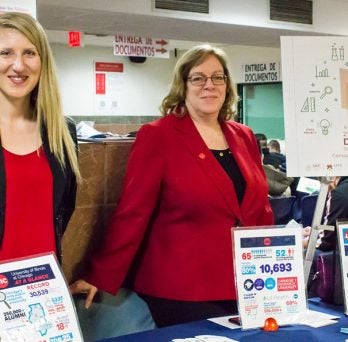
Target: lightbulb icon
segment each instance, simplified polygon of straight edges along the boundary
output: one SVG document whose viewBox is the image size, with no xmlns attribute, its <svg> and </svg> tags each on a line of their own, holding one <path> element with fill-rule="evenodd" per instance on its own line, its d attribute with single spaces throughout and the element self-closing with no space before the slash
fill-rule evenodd
<svg viewBox="0 0 348 342">
<path fill-rule="evenodd" d="M 332 125 L 331 122 L 326 119 L 322 119 L 319 124 L 320 129 L 321 128 L 323 136 L 324 135 L 328 135 L 329 131 L 329 129 L 331 126 Z"/>
</svg>

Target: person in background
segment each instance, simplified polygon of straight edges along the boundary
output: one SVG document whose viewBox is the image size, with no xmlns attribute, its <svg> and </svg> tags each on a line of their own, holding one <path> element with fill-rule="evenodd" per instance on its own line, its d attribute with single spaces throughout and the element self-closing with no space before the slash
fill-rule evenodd
<svg viewBox="0 0 348 342">
<path fill-rule="evenodd" d="M 285 155 L 281 153 L 280 146 L 279 142 L 276 140 L 270 140 L 270 141 L 267 145 L 268 149 L 271 154 L 279 159 L 279 168 L 282 172 L 286 172 L 286 157 Z"/>
<path fill-rule="evenodd" d="M 0 156 L 0 260 L 27 257 L 35 254 L 53 252 L 61 259 L 61 238 L 75 207 L 76 181 L 80 176 L 78 165 L 76 131 L 74 123 L 63 116 L 53 56 L 45 33 L 41 25 L 28 14 L 11 12 L 0 15 L 0 141 L 1 145 Z"/>
<path fill-rule="evenodd" d="M 291 196 L 290 184 L 291 184 L 294 178 L 289 177 L 283 172 L 273 166 L 269 164 L 265 165 L 263 161 L 264 157 L 262 151 L 260 139 L 257 139 L 257 142 L 259 150 L 261 160 L 266 177 L 268 186 L 268 193 L 270 197 L 286 197 Z M 256 139 L 260 136 L 255 135 Z"/>
<path fill-rule="evenodd" d="M 336 226 L 336 219 L 344 219 L 348 218 L 348 177 L 334 177 L 333 181 L 329 184 L 329 190 L 325 210 L 324 223 L 323 221 L 323 225 Z M 335 250 L 337 245 L 337 235 L 336 230 L 332 231 L 324 230 L 320 235 L 318 240 L 317 249 L 324 252 L 331 251 Z"/>
<path fill-rule="evenodd" d="M 263 164 L 266 165 L 271 165 L 276 168 L 279 169 L 279 164 L 280 166 L 279 160 L 275 155 L 271 154 L 269 149 L 267 145 L 267 138 L 265 134 L 261 133 L 256 133 L 255 136 L 260 145 L 263 157 Z"/>
<path fill-rule="evenodd" d="M 287 177 L 286 173 L 283 172 L 271 165 L 263 165 L 264 170 L 266 175 L 269 191 L 269 195 L 273 197 L 287 197 L 291 196 L 291 191 L 290 186 L 293 181 L 293 177 Z"/>
<path fill-rule="evenodd" d="M 269 148 L 270 153 L 276 153 L 281 154 L 280 145 L 279 141 L 277 140 L 270 140 L 268 144 L 267 145 L 268 149 Z"/>
<path fill-rule="evenodd" d="M 308 289 L 309 297 L 315 297 L 321 294 L 319 287 L 322 286 L 317 274 L 318 268 L 317 261 L 320 255 L 331 254 L 332 258 L 328 257 L 327 262 L 331 264 L 326 269 L 333 273 L 332 280 L 332 287 L 335 290 L 332 298 L 336 298 L 342 305 L 343 299 L 341 283 L 341 279 L 336 283 L 337 278 L 334 276 L 336 272 L 340 272 L 339 265 L 335 259 L 338 258 L 338 253 L 336 225 L 336 221 L 340 219 L 348 219 L 348 177 L 343 176 L 341 177 L 334 177 L 330 183 L 324 212 L 323 225 L 326 225 L 335 227 L 334 231 L 328 230 L 319 231 L 317 243 L 308 283 Z M 327 276 L 322 273 L 321 277 Z M 326 277 L 325 281 L 329 281 Z"/>
<path fill-rule="evenodd" d="M 139 130 L 129 158 L 123 191 L 103 243 L 91 259 L 89 268 L 84 277 L 71 285 L 71 293 L 87 293 L 86 306 L 90 306 L 97 290 L 103 290 L 114 294 L 118 292 L 127 277 L 127 282 L 147 303 L 158 327 L 236 313 L 237 308 L 231 237 L 231 226 L 273 225 L 273 215 L 269 204 L 267 183 L 253 132 L 247 127 L 231 120 L 237 97 L 227 65 L 226 56 L 222 50 L 208 45 L 200 45 L 192 48 L 182 55 L 175 68 L 173 81 L 169 93 L 164 99 L 161 106 L 163 118 L 142 126 Z"/>
</svg>

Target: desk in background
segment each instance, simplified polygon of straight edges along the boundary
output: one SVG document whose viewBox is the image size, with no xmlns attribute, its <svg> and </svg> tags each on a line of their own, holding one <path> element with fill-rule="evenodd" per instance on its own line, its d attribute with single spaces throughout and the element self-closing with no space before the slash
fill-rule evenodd
<svg viewBox="0 0 348 342">
<path fill-rule="evenodd" d="M 319 328 L 313 328 L 299 325 L 286 327 L 282 327 L 276 332 L 264 332 L 258 329 L 243 331 L 240 328 L 232 330 L 206 320 L 194 322 L 186 324 L 177 325 L 129 335 L 101 340 L 97 342 L 168 342 L 175 338 L 186 338 L 193 337 L 197 335 L 216 335 L 225 336 L 239 341 L 243 338 L 246 341 L 268 342 L 272 341 L 291 342 L 298 340 L 308 342 L 316 341 L 325 342 L 342 342 L 348 339 L 348 335 L 339 332 L 341 327 L 348 327 L 348 318 L 343 315 L 343 307 L 332 306 L 324 303 L 316 299 L 314 300 L 309 300 L 309 309 L 340 316 L 339 323 Z"/>
<path fill-rule="evenodd" d="M 79 165 L 83 180 L 83 183 L 78 185 L 76 204 L 76 208 L 65 232 L 62 242 L 62 267 L 66 278 L 69 283 L 79 278 L 79 274 L 86 266 L 86 256 L 99 242 L 103 238 L 105 229 L 110 216 L 115 208 L 121 192 L 125 170 L 130 150 L 134 140 L 123 140 L 117 141 L 79 143 Z"/>
</svg>

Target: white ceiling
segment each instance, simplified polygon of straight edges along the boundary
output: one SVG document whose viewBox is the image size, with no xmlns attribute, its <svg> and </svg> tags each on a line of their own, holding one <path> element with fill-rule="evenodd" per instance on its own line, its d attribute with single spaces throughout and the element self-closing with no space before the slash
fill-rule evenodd
<svg viewBox="0 0 348 342">
<path fill-rule="evenodd" d="M 110 10 L 112 1 L 103 1 L 109 4 L 106 10 L 95 7 L 88 8 L 89 0 L 72 0 L 68 1 L 46 0 L 37 0 L 37 17 L 46 30 L 52 31 L 49 37 L 56 41 L 66 42 L 66 37 L 63 33 L 70 30 L 78 30 L 85 33 L 85 40 L 89 40 L 96 45 L 104 45 L 105 38 L 96 36 L 112 36 L 119 31 L 125 34 L 162 38 L 170 40 L 171 44 L 170 48 L 185 48 L 193 42 L 210 42 L 218 44 L 259 46 L 276 48 L 280 46 L 280 35 L 318 35 L 318 33 L 310 33 L 301 29 L 295 30 L 288 30 L 276 28 L 271 28 L 247 26 L 188 19 L 182 16 L 178 17 L 167 17 L 156 15 L 149 15 L 119 12 L 114 9 Z M 101 4 L 100 0 L 96 0 L 96 4 Z"/>
</svg>

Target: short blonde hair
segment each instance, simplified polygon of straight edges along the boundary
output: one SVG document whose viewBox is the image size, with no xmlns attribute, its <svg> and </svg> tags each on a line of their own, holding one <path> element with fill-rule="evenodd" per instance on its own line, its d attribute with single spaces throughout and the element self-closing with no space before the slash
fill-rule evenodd
<svg viewBox="0 0 348 342">
<path fill-rule="evenodd" d="M 227 58 L 225 53 L 222 49 L 205 44 L 194 47 L 185 52 L 179 59 L 174 70 L 174 74 L 170 90 L 166 97 L 164 98 L 160 107 L 160 111 L 164 117 L 173 111 L 177 115 L 183 115 L 185 107 L 185 101 L 187 86 L 187 79 L 192 68 L 201 64 L 210 56 L 215 56 L 222 65 L 224 73 L 227 77 L 226 82 L 226 95 L 225 100 L 219 112 L 218 117 L 219 121 L 225 121 L 231 119 L 235 115 L 234 107 L 237 101 L 238 97 L 227 66 Z"/>
</svg>

